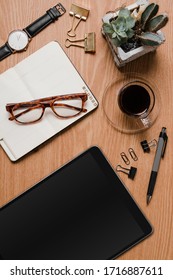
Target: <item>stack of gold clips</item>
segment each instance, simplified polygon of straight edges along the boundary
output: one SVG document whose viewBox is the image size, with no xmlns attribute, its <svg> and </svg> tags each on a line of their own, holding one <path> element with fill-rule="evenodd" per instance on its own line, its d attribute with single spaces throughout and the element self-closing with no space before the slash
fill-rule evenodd
<svg viewBox="0 0 173 280">
<path fill-rule="evenodd" d="M 79 48 L 84 48 L 85 52 L 88 53 L 95 53 L 96 49 L 96 37 L 95 32 L 89 32 L 91 33 L 86 33 L 82 39 L 72 40 L 67 38 L 65 44 L 66 47 L 68 48 L 72 46 L 81 47 Z M 74 4 L 72 4 L 71 9 L 69 13 L 73 18 L 72 21 L 72 25 L 70 29 L 69 31 L 68 29 L 67 35 L 70 37 L 75 37 L 76 35 L 76 30 L 79 24 L 82 20 L 86 21 L 88 17 L 89 13 L 89 10 L 86 9 L 78 6 Z M 80 42 L 84 42 L 84 44 L 77 44 Z"/>
</svg>

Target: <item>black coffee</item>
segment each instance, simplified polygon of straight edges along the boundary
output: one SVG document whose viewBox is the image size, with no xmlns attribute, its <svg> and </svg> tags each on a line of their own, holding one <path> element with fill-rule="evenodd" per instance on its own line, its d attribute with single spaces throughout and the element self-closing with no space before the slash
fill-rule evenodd
<svg viewBox="0 0 173 280">
<path fill-rule="evenodd" d="M 120 109 L 125 113 L 131 115 L 139 115 L 147 111 L 150 105 L 150 96 L 148 92 L 145 88 L 140 85 L 137 85 L 133 84 L 135 85 L 130 85 L 121 90 L 118 101 Z"/>
</svg>

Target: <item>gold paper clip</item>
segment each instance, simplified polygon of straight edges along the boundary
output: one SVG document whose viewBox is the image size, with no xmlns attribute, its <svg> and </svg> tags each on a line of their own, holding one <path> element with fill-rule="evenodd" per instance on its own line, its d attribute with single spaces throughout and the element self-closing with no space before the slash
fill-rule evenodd
<svg viewBox="0 0 173 280">
<path fill-rule="evenodd" d="M 122 160 L 123 158 L 124 163 L 128 165 L 130 164 L 130 162 L 127 156 L 124 152 L 122 152 L 120 153 Z"/>
<path fill-rule="evenodd" d="M 75 37 L 76 35 L 75 31 L 79 24 L 81 20 L 82 20 L 86 21 L 89 14 L 89 10 L 86 9 L 81 7 L 74 4 L 72 4 L 71 7 L 71 9 L 69 13 L 72 17 L 73 16 L 72 22 L 72 26 L 70 30 L 67 33 L 67 35 L 71 37 Z M 77 23 L 75 25 L 76 18 L 78 19 Z"/>
<path fill-rule="evenodd" d="M 66 39 L 65 44 L 65 45 L 68 49 L 70 46 L 74 46 L 84 48 L 85 52 L 88 53 L 95 53 L 96 49 L 96 45 L 95 40 L 96 42 L 95 38 L 96 36 L 95 32 L 90 32 L 92 33 L 86 33 L 84 38 L 83 39 L 75 40 Z M 79 44 L 75 44 L 78 42 L 84 42 L 84 45 Z"/>
<path fill-rule="evenodd" d="M 132 149 L 134 148 L 129 148 L 128 150 L 131 157 L 135 162 L 136 160 L 137 162 L 138 158 L 134 150 Z"/>
</svg>

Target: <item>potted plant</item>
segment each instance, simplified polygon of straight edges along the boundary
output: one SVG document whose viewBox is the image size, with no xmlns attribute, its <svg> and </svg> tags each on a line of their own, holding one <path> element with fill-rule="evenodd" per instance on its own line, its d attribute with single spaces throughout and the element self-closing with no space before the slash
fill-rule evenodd
<svg viewBox="0 0 173 280">
<path fill-rule="evenodd" d="M 143 1 L 146 3 L 140 4 L 138 3 L 142 1 L 138 1 L 138 2 L 129 6 L 124 8 L 120 8 L 117 12 L 110 12 L 106 14 L 103 18 L 102 33 L 106 39 L 111 49 L 115 62 L 118 67 L 124 66 L 128 62 L 133 60 L 151 51 L 155 51 L 158 46 L 162 44 L 165 40 L 164 34 L 159 30 L 165 26 L 168 21 L 168 15 L 164 13 L 160 15 L 157 15 L 159 9 L 159 5 L 155 3 L 148 4 L 148 1 Z"/>
</svg>

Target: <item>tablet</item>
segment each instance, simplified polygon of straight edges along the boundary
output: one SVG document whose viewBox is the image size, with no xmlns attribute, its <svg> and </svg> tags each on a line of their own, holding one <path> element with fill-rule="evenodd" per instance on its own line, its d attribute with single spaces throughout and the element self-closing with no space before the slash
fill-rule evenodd
<svg viewBox="0 0 173 280">
<path fill-rule="evenodd" d="M 29 190 L 5 206 L 0 211 L 0 253 L 1 259 L 24 260 L 30 259 L 75 260 L 90 260 L 111 259 L 115 258 L 151 234 L 152 228 L 150 224 L 135 202 L 132 197 L 107 160 L 100 149 L 97 147 L 92 147 L 38 183 Z"/>
</svg>

